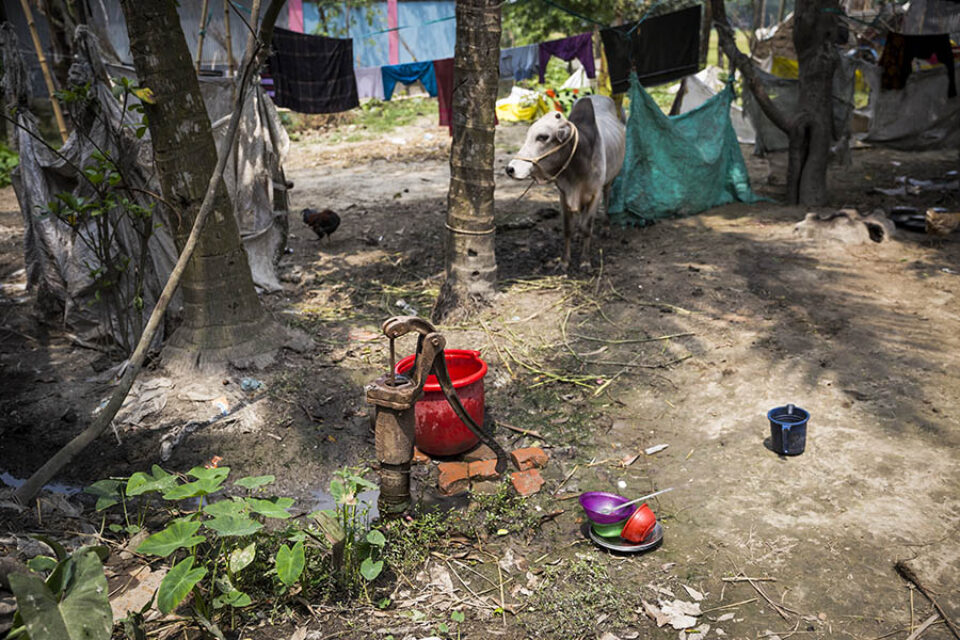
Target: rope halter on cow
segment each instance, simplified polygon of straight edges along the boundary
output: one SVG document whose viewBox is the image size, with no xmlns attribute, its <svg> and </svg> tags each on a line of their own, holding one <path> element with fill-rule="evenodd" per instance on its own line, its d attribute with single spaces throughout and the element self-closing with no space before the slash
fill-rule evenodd
<svg viewBox="0 0 960 640">
<path fill-rule="evenodd" d="M 555 153 L 566 146 L 572 139 L 573 143 L 570 154 L 559 170 L 552 176 L 548 177 L 543 180 L 544 183 L 553 182 L 565 171 L 572 161 L 578 147 L 579 141 L 579 133 L 578 129 L 573 122 L 566 120 L 572 129 L 572 135 L 558 145 L 546 152 L 534 158 L 528 158 L 517 156 L 515 159 L 529 162 L 537 168 L 546 176 L 546 171 L 540 166 L 539 162 L 545 158 Z"/>
</svg>

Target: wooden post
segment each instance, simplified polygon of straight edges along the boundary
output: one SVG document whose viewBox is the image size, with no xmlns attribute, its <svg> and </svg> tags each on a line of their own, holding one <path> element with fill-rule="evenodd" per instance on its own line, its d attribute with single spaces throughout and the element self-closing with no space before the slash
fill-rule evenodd
<svg viewBox="0 0 960 640">
<path fill-rule="evenodd" d="M 208 4 L 209 0 L 203 0 L 200 20 L 197 49 L 196 72 L 200 72 L 202 57 L 203 46 L 207 21 Z"/>
<path fill-rule="evenodd" d="M 55 88 L 47 60 L 44 53 L 35 22 L 28 0 L 19 0 L 27 21 L 35 49 L 45 82 L 51 102 L 59 131 L 63 142 L 66 142 L 68 135 L 66 125 L 61 108 L 55 94 Z"/>
<path fill-rule="evenodd" d="M 784 20 L 786 8 L 786 0 L 780 0 L 779 3 L 777 24 L 781 24 Z"/>
<path fill-rule="evenodd" d="M 224 0 L 224 24 L 226 44 L 229 73 L 230 78 L 234 76 L 236 72 L 236 66 L 235 59 L 233 54 L 230 24 L 230 0 Z"/>
</svg>

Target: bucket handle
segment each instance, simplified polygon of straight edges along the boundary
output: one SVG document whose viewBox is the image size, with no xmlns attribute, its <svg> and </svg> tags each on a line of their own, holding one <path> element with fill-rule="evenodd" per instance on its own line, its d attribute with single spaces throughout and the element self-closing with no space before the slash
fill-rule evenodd
<svg viewBox="0 0 960 640">
<path fill-rule="evenodd" d="M 783 454 L 789 454 L 788 436 L 789 436 L 791 424 L 786 424 L 781 422 L 781 445 Z"/>
</svg>

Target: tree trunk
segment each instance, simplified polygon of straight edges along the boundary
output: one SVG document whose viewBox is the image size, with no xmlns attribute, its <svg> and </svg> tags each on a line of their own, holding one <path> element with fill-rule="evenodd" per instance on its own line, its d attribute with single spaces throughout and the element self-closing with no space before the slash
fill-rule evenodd
<svg viewBox="0 0 960 640">
<path fill-rule="evenodd" d="M 437 322 L 464 317 L 491 301 L 495 293 L 497 270 L 495 253 L 494 194 L 494 142 L 495 104 L 499 78 L 500 0 L 457 0 L 456 11 L 457 32 L 456 37 L 453 101 L 453 137 L 450 160 L 450 184 L 448 196 L 446 255 L 446 278 L 433 311 L 433 320 Z"/>
<path fill-rule="evenodd" d="M 712 26 L 712 12 L 711 5 L 709 2 L 704 4 L 703 15 L 701 26 L 700 43 L 699 62 L 700 66 L 705 66 L 707 62 Z M 718 64 L 721 62 L 718 57 Z"/>
<path fill-rule="evenodd" d="M 172 0 L 122 0 L 132 52 L 141 86 L 148 87 L 156 97 L 153 104 L 144 104 L 152 140 L 156 165 L 165 199 L 179 206 L 182 216 L 173 226 L 178 249 L 182 249 L 192 226 L 218 158 L 211 127 L 175 4 Z M 230 362 L 241 365 L 266 363 L 271 359 L 281 334 L 267 317 L 257 296 L 229 196 L 221 179 L 216 192 L 214 209 L 202 232 L 196 251 L 185 272 L 182 284 L 184 300 L 184 320 L 165 346 L 163 354 L 164 363 L 174 368 L 215 367 Z"/>
</svg>

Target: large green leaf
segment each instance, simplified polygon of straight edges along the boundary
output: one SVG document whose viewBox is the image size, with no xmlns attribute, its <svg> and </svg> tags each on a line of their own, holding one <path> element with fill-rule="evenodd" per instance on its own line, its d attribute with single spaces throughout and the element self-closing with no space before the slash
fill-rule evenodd
<svg viewBox="0 0 960 640">
<path fill-rule="evenodd" d="M 362 561 L 360 568 L 361 575 L 368 581 L 372 581 L 381 574 L 384 562 L 381 560 L 374 562 L 371 557 L 367 557 Z"/>
<path fill-rule="evenodd" d="M 292 516 L 285 510 L 292 506 L 295 501 L 291 498 L 277 498 L 273 500 L 269 500 L 253 498 L 246 498 L 245 501 L 252 511 L 269 518 L 287 519 Z"/>
<path fill-rule="evenodd" d="M 221 500 L 216 502 L 210 503 L 204 506 L 203 511 L 208 514 L 215 517 L 222 516 L 241 516 L 246 508 L 245 503 L 241 500 Z"/>
<path fill-rule="evenodd" d="M 197 466 L 186 474 L 198 479 L 195 481 L 177 486 L 166 492 L 163 497 L 168 500 L 177 500 L 208 495 L 217 492 L 221 487 L 230 471 L 229 467 L 207 468 Z"/>
<path fill-rule="evenodd" d="M 246 516 L 236 516 L 226 515 L 213 518 L 204 522 L 204 526 L 216 532 L 222 537 L 250 535 L 260 530 L 264 525 Z"/>
<path fill-rule="evenodd" d="M 234 481 L 234 484 L 251 490 L 273 483 L 276 479 L 274 475 L 265 475 L 261 476 L 248 476 Z"/>
<path fill-rule="evenodd" d="M 367 542 L 375 546 L 382 548 L 386 543 L 386 539 L 383 533 L 379 530 L 373 529 L 368 532 L 366 538 Z"/>
<path fill-rule="evenodd" d="M 18 610 L 31 638 L 35 640 L 110 640 L 112 627 L 112 614 L 108 598 L 108 587 L 101 562 L 96 554 L 90 551 L 72 555 L 62 563 L 69 566 L 65 571 L 64 587 L 59 597 L 38 576 L 21 574 L 10 574 L 11 589 L 17 597 Z"/>
<path fill-rule="evenodd" d="M 157 595 L 157 605 L 159 610 L 166 615 L 175 609 L 191 590 L 207 573 L 207 569 L 203 567 L 193 568 L 194 556 L 188 556 L 173 567 L 162 580 Z"/>
<path fill-rule="evenodd" d="M 182 518 L 171 521 L 167 528 L 148 537 L 137 549 L 139 553 L 166 557 L 179 548 L 189 548 L 205 541 L 207 537 L 195 535 L 201 526 L 201 523 Z"/>
<path fill-rule="evenodd" d="M 240 607 L 244 607 L 250 605 L 252 601 L 249 595 L 236 589 L 226 594 L 216 597 L 213 602 L 214 607 L 218 608 L 223 606 Z"/>
<path fill-rule="evenodd" d="M 136 496 L 151 492 L 156 492 L 165 493 L 178 485 L 176 476 L 168 473 L 157 465 L 153 465 L 150 474 L 143 472 L 137 472 L 133 474 L 127 482 L 126 493 L 127 496 Z"/>
<path fill-rule="evenodd" d="M 84 493 L 96 496 L 97 500 L 95 507 L 95 511 L 100 511 L 114 505 L 119 503 L 122 498 L 119 490 L 122 483 L 120 481 L 112 479 L 102 479 L 83 489 Z"/>
<path fill-rule="evenodd" d="M 280 547 L 276 555 L 276 565 L 277 573 L 281 581 L 288 587 L 296 583 L 303 571 L 305 566 L 305 558 L 303 542 L 296 542 L 292 550 L 285 544 Z"/>
<path fill-rule="evenodd" d="M 247 546 L 241 549 L 239 548 L 234 549 L 229 555 L 229 567 L 230 573 L 234 574 L 245 568 L 252 563 L 255 558 L 256 550 L 256 543 L 252 542 Z"/>
</svg>

